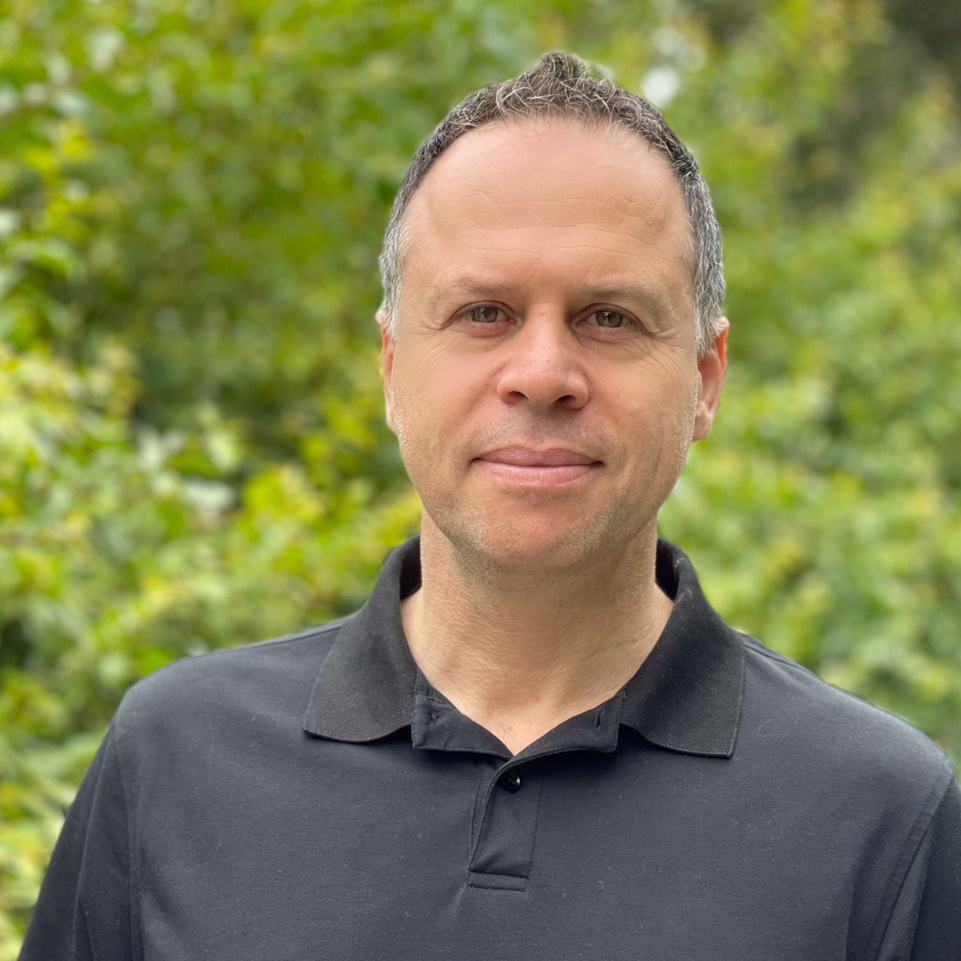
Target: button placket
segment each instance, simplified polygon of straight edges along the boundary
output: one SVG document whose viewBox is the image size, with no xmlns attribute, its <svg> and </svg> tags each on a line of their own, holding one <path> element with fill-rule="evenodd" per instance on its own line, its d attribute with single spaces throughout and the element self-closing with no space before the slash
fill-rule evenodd
<svg viewBox="0 0 961 961">
<path fill-rule="evenodd" d="M 469 867 L 468 882 L 471 887 L 523 891 L 526 887 L 531 868 L 541 787 L 540 779 L 528 768 L 522 774 L 518 765 L 500 768 L 487 783 L 479 827 Z"/>
</svg>

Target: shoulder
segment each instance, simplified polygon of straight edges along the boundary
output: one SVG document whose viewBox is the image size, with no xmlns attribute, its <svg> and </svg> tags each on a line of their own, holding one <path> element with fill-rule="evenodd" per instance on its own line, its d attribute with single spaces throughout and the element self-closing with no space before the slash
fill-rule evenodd
<svg viewBox="0 0 961 961">
<path fill-rule="evenodd" d="M 789 758 L 794 771 L 786 779 L 800 785 L 807 777 L 832 790 L 840 801 L 846 796 L 888 808 L 892 805 L 933 810 L 953 781 L 953 768 L 947 756 L 930 738 L 904 720 L 826 682 L 797 663 L 769 649 L 755 639 L 742 635 L 745 653 L 744 687 L 739 741 L 745 749 L 777 766 L 779 757 Z"/>
<path fill-rule="evenodd" d="M 281 715 L 292 718 L 301 716 L 308 701 L 311 685 L 338 634 L 349 617 L 293 634 L 243 647 L 215 651 L 175 661 L 138 682 L 125 694 L 112 726 L 121 740 L 161 737 L 165 740 L 184 730 L 213 733 L 231 726 L 243 719 Z"/>
</svg>

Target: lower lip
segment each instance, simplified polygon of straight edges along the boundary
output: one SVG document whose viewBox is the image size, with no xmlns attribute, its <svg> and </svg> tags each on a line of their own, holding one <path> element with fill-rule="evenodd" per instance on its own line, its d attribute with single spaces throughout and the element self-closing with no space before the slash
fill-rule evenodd
<svg viewBox="0 0 961 961">
<path fill-rule="evenodd" d="M 539 466 L 531 465 L 517 465 L 494 461 L 479 459 L 473 462 L 476 467 L 497 478 L 516 486 L 532 488 L 562 488 L 570 486 L 587 477 L 599 466 L 597 463 L 583 464 Z"/>
</svg>

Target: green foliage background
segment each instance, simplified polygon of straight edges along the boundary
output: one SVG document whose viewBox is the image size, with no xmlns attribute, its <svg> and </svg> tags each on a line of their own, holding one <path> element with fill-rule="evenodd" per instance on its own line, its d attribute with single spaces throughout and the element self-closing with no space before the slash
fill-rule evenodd
<svg viewBox="0 0 961 961">
<path fill-rule="evenodd" d="M 694 557 L 711 600 L 728 619 L 837 683 L 911 719 L 961 759 L 961 515 L 957 495 L 961 479 L 961 268 L 961 16 L 951 0 L 922 5 L 880 0 L 543 0 L 388 0 L 7 0 L 0 16 L 0 961 L 12 960 L 65 809 L 125 688 L 173 658 L 293 631 L 351 610 L 363 599 L 387 549 L 416 528 L 418 509 L 382 420 L 374 314 L 379 298 L 375 261 L 389 203 L 415 145 L 456 99 L 484 83 L 519 72 L 547 48 L 568 48 L 600 63 L 623 85 L 649 93 L 696 152 L 714 192 L 725 235 L 732 328 L 730 373 L 716 433 L 695 451 L 661 524 Z"/>
</svg>

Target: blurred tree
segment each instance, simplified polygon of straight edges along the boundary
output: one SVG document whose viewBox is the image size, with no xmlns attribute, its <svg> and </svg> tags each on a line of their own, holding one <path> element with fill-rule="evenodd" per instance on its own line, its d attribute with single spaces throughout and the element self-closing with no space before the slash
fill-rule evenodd
<svg viewBox="0 0 961 961">
<path fill-rule="evenodd" d="M 703 163 L 724 226 L 732 324 L 730 379 L 715 435 L 697 450 L 663 517 L 663 531 L 692 553 L 709 594 L 724 616 L 840 684 L 910 718 L 961 758 L 961 651 L 954 638 L 959 614 L 961 330 L 954 317 L 961 294 L 961 153 L 954 6 L 865 0 L 652 0 L 630 5 L 611 0 L 460 0 L 452 4 L 302 0 L 45 0 L 7 0 L 0 36 L 0 961 L 12 960 L 64 809 L 123 690 L 172 658 L 290 631 L 348 611 L 362 600 L 385 552 L 416 526 L 418 509 L 384 425 L 377 368 L 376 257 L 389 203 L 416 143 L 464 92 L 524 68 L 545 48 L 571 48 L 658 102 Z"/>
</svg>

